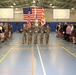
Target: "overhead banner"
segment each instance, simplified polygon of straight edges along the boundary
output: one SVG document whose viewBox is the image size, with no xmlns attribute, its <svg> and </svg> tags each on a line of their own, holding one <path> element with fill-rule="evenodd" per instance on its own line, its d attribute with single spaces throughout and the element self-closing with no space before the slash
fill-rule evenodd
<svg viewBox="0 0 76 75">
<path fill-rule="evenodd" d="M 14 18 L 14 9 L 12 8 L 0 8 L 0 18 L 3 19 L 8 18 L 6 19 Z"/>
<path fill-rule="evenodd" d="M 53 9 L 53 19 L 70 19 L 70 9 Z"/>
</svg>

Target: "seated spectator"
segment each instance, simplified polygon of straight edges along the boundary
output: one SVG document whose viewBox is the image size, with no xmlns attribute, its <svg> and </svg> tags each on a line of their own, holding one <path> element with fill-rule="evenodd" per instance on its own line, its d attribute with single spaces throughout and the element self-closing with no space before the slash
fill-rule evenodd
<svg viewBox="0 0 76 75">
<path fill-rule="evenodd" d="M 68 25 L 66 29 L 66 38 L 68 42 L 70 41 L 69 36 L 71 35 L 72 31 L 71 29 L 73 28 L 69 25 Z"/>
<path fill-rule="evenodd" d="M 0 41 L 3 42 L 4 42 L 4 30 L 3 23 L 0 23 Z"/>
<path fill-rule="evenodd" d="M 76 25 L 74 25 L 74 29 L 72 31 L 72 37 L 73 43 L 76 43 L 75 38 L 76 40 Z"/>
</svg>

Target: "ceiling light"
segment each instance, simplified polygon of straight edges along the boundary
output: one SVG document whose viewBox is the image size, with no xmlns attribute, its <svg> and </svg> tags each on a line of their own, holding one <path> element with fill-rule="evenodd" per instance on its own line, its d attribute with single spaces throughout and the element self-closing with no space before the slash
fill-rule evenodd
<svg viewBox="0 0 76 75">
<path fill-rule="evenodd" d="M 13 3 L 13 5 L 16 5 L 16 3 Z"/>
<path fill-rule="evenodd" d="M 13 12 L 17 14 L 19 14 L 23 12 L 17 11 Z"/>
<path fill-rule="evenodd" d="M 52 8 L 55 8 L 55 6 L 52 6 Z"/>
<path fill-rule="evenodd" d="M 18 8 L 15 9 L 18 10 Z"/>
<path fill-rule="evenodd" d="M 52 4 L 49 5 L 52 6 Z"/>
<path fill-rule="evenodd" d="M 12 8 L 14 6 L 9 6 Z"/>
<path fill-rule="evenodd" d="M 74 8 L 71 8 L 71 10 L 74 10 Z"/>
<path fill-rule="evenodd" d="M 37 1 L 33 0 L 33 4 L 34 3 Z"/>
</svg>

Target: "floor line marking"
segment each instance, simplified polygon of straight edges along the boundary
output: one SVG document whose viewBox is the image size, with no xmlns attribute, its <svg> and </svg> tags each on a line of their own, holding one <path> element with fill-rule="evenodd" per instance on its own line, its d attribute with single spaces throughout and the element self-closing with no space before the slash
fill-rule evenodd
<svg viewBox="0 0 76 75">
<path fill-rule="evenodd" d="M 18 44 L 9 44 L 11 45 L 7 44 L 0 44 L 0 46 L 6 46 L 4 45 L 10 46 L 21 45 L 21 46 L 26 45 L 26 46 L 29 45 L 33 45 L 31 44 L 20 44 L 16 43 Z"/>
<path fill-rule="evenodd" d="M 19 72 L 33 72 L 30 70 L 0 70 L 0 73 L 11 73 L 14 72 L 12 73 Z"/>
<path fill-rule="evenodd" d="M 62 46 L 58 45 L 58 46 L 62 48 L 70 54 L 76 58 L 76 55 L 71 52 L 71 51 L 66 48 Z"/>
<path fill-rule="evenodd" d="M 32 75 L 34 75 L 34 53 L 33 44 L 32 47 Z"/>
<path fill-rule="evenodd" d="M 18 50 L 23 50 L 27 49 L 31 50 L 31 48 L 13 48 L 17 50 L 20 49 Z"/>
<path fill-rule="evenodd" d="M 12 50 L 17 46 L 14 46 L 8 50 L 0 60 L 1 63 L 11 51 Z"/>
<path fill-rule="evenodd" d="M 37 48 L 40 60 L 43 72 L 44 75 L 46 75 L 46 72 L 44 66 L 41 55 L 38 44 L 37 47 Z"/>
<path fill-rule="evenodd" d="M 53 44 L 53 45 L 61 47 L 63 49 L 70 54 L 76 58 L 76 55 L 69 50 L 63 46 L 55 44 Z M 50 44 L 49 43 L 49 45 L 50 45 Z"/>
</svg>

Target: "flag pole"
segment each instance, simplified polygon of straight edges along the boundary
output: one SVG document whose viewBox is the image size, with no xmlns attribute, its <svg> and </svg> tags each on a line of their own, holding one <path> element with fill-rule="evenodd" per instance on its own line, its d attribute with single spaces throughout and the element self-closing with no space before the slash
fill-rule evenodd
<svg viewBox="0 0 76 75">
<path fill-rule="evenodd" d="M 37 15 L 37 10 L 35 5 L 35 26 L 38 26 L 38 22 Z"/>
<path fill-rule="evenodd" d="M 34 9 L 35 13 L 35 15 L 34 16 L 36 20 L 36 3 L 34 6 L 35 11 Z M 33 0 L 34 2 L 36 1 L 34 0 Z"/>
</svg>

